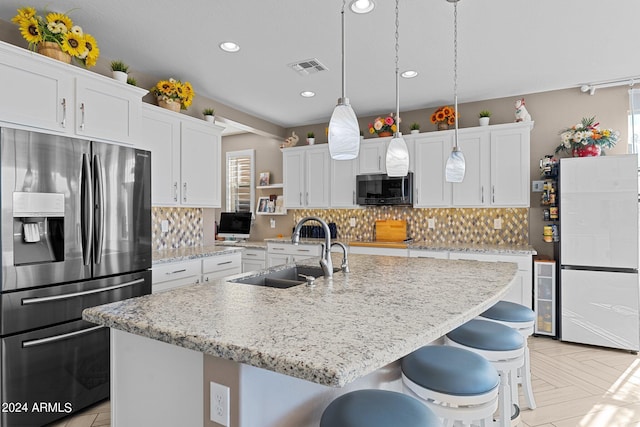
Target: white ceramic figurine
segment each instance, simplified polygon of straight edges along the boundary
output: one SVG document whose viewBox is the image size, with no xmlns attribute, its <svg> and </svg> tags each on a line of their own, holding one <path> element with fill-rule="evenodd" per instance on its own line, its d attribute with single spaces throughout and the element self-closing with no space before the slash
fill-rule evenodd
<svg viewBox="0 0 640 427">
<path fill-rule="evenodd" d="M 515 101 L 515 122 L 530 122 L 532 119 L 525 106 L 525 102 L 524 97 Z"/>
<path fill-rule="evenodd" d="M 290 137 L 286 138 L 284 142 L 281 146 L 280 148 L 286 148 L 295 146 L 299 140 L 299 138 L 296 134 L 295 131 L 292 131 L 292 135 Z"/>
</svg>

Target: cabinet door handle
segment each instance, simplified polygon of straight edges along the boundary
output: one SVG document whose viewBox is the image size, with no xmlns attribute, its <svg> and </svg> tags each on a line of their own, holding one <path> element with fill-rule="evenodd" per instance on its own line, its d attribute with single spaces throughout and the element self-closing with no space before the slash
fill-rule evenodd
<svg viewBox="0 0 640 427">
<path fill-rule="evenodd" d="M 297 252 L 310 252 L 310 249 L 298 249 Z"/>
<path fill-rule="evenodd" d="M 178 185 L 177 181 L 175 182 L 174 183 L 174 196 L 173 198 L 175 202 L 178 202 Z"/>
<path fill-rule="evenodd" d="M 209 277 L 205 277 L 204 282 L 209 282 Z"/>
<path fill-rule="evenodd" d="M 251 256 L 255 257 L 256 255 L 257 257 L 257 254 L 251 253 L 245 253 L 244 255 L 248 257 Z"/>
<path fill-rule="evenodd" d="M 484 186 L 481 186 L 481 203 L 484 203 Z"/>
<path fill-rule="evenodd" d="M 356 192 L 354 189 L 352 193 L 353 204 L 355 205 L 356 203 Z"/>
<path fill-rule="evenodd" d="M 378 156 L 378 168 L 380 171 L 381 167 L 381 156 Z"/>
<path fill-rule="evenodd" d="M 218 266 L 229 264 L 233 263 L 231 262 L 233 261 L 225 261 L 223 262 L 217 263 Z"/>
<path fill-rule="evenodd" d="M 276 251 L 274 250 L 283 251 L 284 249 L 285 248 L 278 247 L 273 247 L 272 250 Z"/>
<path fill-rule="evenodd" d="M 495 203 L 495 185 L 493 185 L 492 188 L 492 203 Z"/>
<path fill-rule="evenodd" d="M 164 273 L 167 275 L 171 275 L 179 273 L 186 272 L 186 269 L 182 269 L 173 271 L 169 272 Z"/>
<path fill-rule="evenodd" d="M 309 194 L 310 193 L 306 192 L 306 198 L 305 196 L 306 200 L 306 205 L 309 205 Z"/>
<path fill-rule="evenodd" d="M 85 129 L 85 104 L 83 103 L 82 102 L 80 106 L 81 114 L 81 120 L 80 129 L 83 130 Z"/>
<path fill-rule="evenodd" d="M 61 126 L 62 128 L 66 128 L 66 98 L 62 98 L 62 103 L 61 101 L 62 108 L 63 118 L 62 116 Z"/>
<path fill-rule="evenodd" d="M 303 203 L 302 202 L 302 192 L 300 192 L 299 195 L 299 203 L 301 207 Z"/>
<path fill-rule="evenodd" d="M 187 203 L 187 182 L 184 182 L 183 185 L 183 202 Z"/>
</svg>

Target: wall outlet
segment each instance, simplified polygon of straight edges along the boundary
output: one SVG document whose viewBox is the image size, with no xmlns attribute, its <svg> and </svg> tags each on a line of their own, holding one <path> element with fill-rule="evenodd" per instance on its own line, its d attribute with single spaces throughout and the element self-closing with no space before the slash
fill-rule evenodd
<svg viewBox="0 0 640 427">
<path fill-rule="evenodd" d="M 354 218 L 350 218 L 349 223 L 351 227 L 355 227 L 356 225 L 356 219 Z"/>
<path fill-rule="evenodd" d="M 501 229 L 502 227 L 502 222 L 501 218 L 497 218 L 495 219 L 494 220 L 494 229 Z"/>
<path fill-rule="evenodd" d="M 428 218 L 428 229 L 435 229 L 435 218 Z"/>
<path fill-rule="evenodd" d="M 270 227 L 273 228 L 271 229 L 276 228 L 276 220 L 273 218 L 271 218 L 270 221 Z"/>
<path fill-rule="evenodd" d="M 168 220 L 162 220 L 161 223 L 161 232 L 166 233 L 169 231 L 169 224 Z"/>
<path fill-rule="evenodd" d="M 532 181 L 532 192 L 543 192 L 544 188 L 544 181 Z"/>
<path fill-rule="evenodd" d="M 213 382 L 210 382 L 210 420 L 221 425 L 221 426 L 228 427 L 230 423 L 230 410 L 229 406 L 230 400 L 230 390 L 227 386 Z"/>
</svg>

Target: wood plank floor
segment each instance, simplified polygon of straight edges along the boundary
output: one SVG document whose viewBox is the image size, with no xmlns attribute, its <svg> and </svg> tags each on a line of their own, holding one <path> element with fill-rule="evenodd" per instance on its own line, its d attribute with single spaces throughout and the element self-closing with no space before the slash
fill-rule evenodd
<svg viewBox="0 0 640 427">
<path fill-rule="evenodd" d="M 628 352 L 567 343 L 544 337 L 530 337 L 529 342 L 531 350 L 533 385 L 537 408 L 533 410 L 523 409 L 521 427 L 640 427 L 640 358 Z M 51 427 L 104 427 L 110 425 L 109 402 L 103 402 L 76 415 L 51 425 Z"/>
</svg>

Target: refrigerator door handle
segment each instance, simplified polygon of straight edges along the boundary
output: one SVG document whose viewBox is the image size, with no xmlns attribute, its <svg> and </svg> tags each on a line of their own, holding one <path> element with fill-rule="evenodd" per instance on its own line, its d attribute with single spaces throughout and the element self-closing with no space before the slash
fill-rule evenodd
<svg viewBox="0 0 640 427">
<path fill-rule="evenodd" d="M 83 261 L 84 265 L 89 265 L 91 261 L 91 252 L 93 244 L 93 211 L 93 188 L 89 155 L 84 152 L 82 159 L 81 201 L 81 231 L 83 254 Z"/>
<path fill-rule="evenodd" d="M 23 348 L 28 348 L 36 346 L 55 342 L 71 338 L 77 336 L 82 335 L 96 331 L 105 328 L 105 326 L 100 325 L 72 332 L 35 340 L 25 341 L 21 344 Z"/>
<path fill-rule="evenodd" d="M 135 285 L 144 282 L 144 279 L 141 278 L 121 284 L 85 291 L 59 295 L 55 295 L 46 297 L 42 297 L 26 298 L 22 300 L 22 305 L 26 305 L 35 304 L 68 299 L 104 292 L 112 291 L 115 290 Z"/>
<path fill-rule="evenodd" d="M 94 242 L 95 246 L 94 253 L 94 261 L 97 265 L 101 262 L 104 240 L 105 209 L 104 196 L 104 186 L 100 156 L 94 154 L 93 163 L 93 167 L 95 187 L 95 216 Z"/>
</svg>

